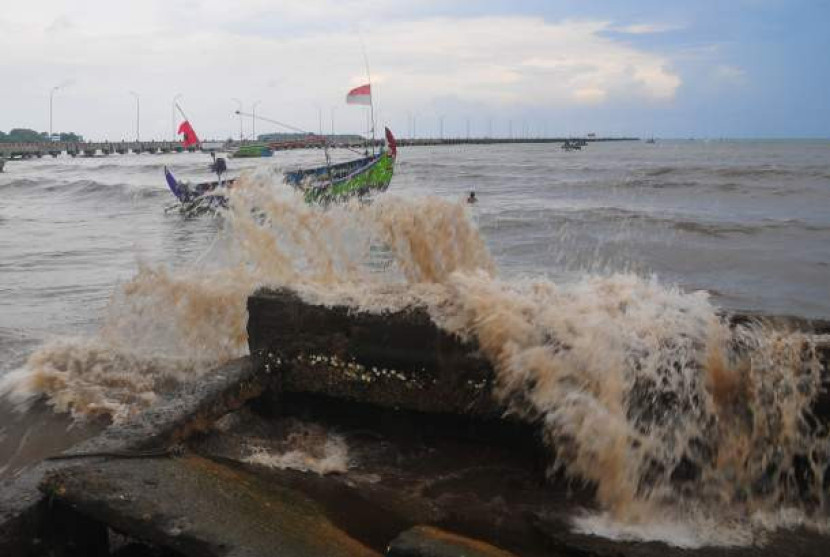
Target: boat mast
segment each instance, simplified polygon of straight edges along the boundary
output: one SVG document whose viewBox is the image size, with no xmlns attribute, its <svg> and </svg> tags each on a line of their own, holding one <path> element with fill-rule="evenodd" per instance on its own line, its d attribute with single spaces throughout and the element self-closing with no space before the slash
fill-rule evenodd
<svg viewBox="0 0 830 557">
<path fill-rule="evenodd" d="M 375 127 L 374 108 L 373 101 L 374 93 L 372 90 L 372 86 L 371 75 L 368 57 L 362 34 L 359 34 L 367 75 L 367 79 L 369 84 L 370 92 L 369 98 L 370 102 L 370 128 L 372 139 L 372 154 L 375 155 Z"/>
<path fill-rule="evenodd" d="M 174 102 L 174 104 L 176 108 L 181 115 L 184 120 L 189 122 L 189 120 L 183 110 L 178 103 L 179 102 Z"/>
</svg>

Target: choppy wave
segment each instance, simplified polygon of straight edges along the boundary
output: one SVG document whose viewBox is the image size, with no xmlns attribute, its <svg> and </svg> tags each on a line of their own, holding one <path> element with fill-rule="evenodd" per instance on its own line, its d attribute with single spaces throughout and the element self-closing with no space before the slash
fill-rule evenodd
<svg viewBox="0 0 830 557">
<path fill-rule="evenodd" d="M 42 185 L 42 181 L 22 178 L 16 178 L 4 184 L 0 184 L 0 191 L 9 190 L 28 190 L 38 188 Z"/>
<path fill-rule="evenodd" d="M 82 417 L 103 414 L 122 422 L 182 381 L 196 380 L 210 365 L 246 353 L 246 298 L 258 285 L 291 286 L 313 303 L 349 304 L 367 311 L 385 311 L 415 304 L 427 307 L 436 324 L 453 333 L 476 341 L 497 372 L 495 396 L 517 417 L 540 426 L 551 455 L 551 472 L 594 485 L 598 504 L 611 520 L 632 527 L 671 519 L 705 529 L 715 522 L 747 534 L 735 543 L 754 543 L 760 540 L 752 514 L 786 507 L 818 525 L 826 523 L 826 492 L 822 483 L 830 458 L 830 450 L 811 412 L 822 383 L 813 345 L 804 336 L 774 332 L 757 326 L 730 327 L 704 293 L 687 293 L 649 278 L 626 275 L 587 277 L 573 284 L 558 284 L 546 279 L 511 281 L 498 279 L 496 267 L 465 206 L 432 198 L 409 199 L 386 196 L 369 205 L 349 205 L 322 210 L 281 194 L 269 182 L 247 177 L 232 192 L 223 264 L 176 271 L 146 265 L 113 295 L 102 330 L 95 338 L 59 340 L 36 351 L 23 368 L 3 379 L 0 390 L 20 401 L 43 396 L 57 409 Z M 388 264 L 377 265 L 378 244 Z M 714 535 L 709 543 L 730 544 Z M 634 529 L 647 538 L 648 528 Z"/>
<path fill-rule="evenodd" d="M 643 175 L 651 177 L 662 177 L 674 175 L 683 175 L 716 176 L 726 178 L 766 178 L 803 177 L 820 178 L 826 176 L 827 168 L 822 166 L 809 166 L 787 167 L 764 165 L 740 166 L 705 166 L 679 165 L 677 166 L 660 166 L 644 170 Z"/>
<path fill-rule="evenodd" d="M 812 232 L 830 232 L 830 226 L 807 222 L 795 218 L 779 220 L 768 219 L 752 222 L 735 222 L 694 219 L 692 215 L 659 215 L 651 211 L 642 211 L 610 206 L 580 208 L 507 210 L 483 217 L 483 230 L 497 229 L 501 231 L 519 231 L 538 227 L 540 223 L 554 223 L 562 225 L 582 225 L 615 227 L 624 226 L 649 226 L 712 237 L 722 237 L 740 235 L 750 236 L 770 231 L 788 229 Z"/>
<path fill-rule="evenodd" d="M 26 188 L 27 193 L 42 193 L 57 196 L 70 196 L 78 199 L 107 201 L 118 200 L 131 200 L 137 198 L 151 198 L 166 194 L 165 190 L 158 187 L 144 187 L 131 184 L 106 182 L 87 179 L 68 181 L 42 181 L 36 182 L 29 180 L 17 180 L 8 185 L 19 189 Z"/>
</svg>

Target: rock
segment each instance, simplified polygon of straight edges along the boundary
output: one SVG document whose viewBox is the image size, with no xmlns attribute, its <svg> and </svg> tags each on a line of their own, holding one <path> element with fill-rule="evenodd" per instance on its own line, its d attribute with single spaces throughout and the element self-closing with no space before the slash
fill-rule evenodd
<svg viewBox="0 0 830 557">
<path fill-rule="evenodd" d="M 272 380 L 271 376 L 257 371 L 250 366 L 248 359 L 244 358 L 229 363 L 205 374 L 199 381 L 184 386 L 174 394 L 145 411 L 127 424 L 109 427 L 99 435 L 73 446 L 67 453 L 125 452 L 167 447 L 180 442 L 196 432 L 203 431 L 220 417 L 262 393 Z M 58 470 L 74 463 L 74 461 L 44 461 L 14 478 L 0 482 L 0 556 L 30 555 L 32 540 L 37 538 L 37 532 L 43 519 L 42 496 L 37 490 L 37 485 L 48 471 Z"/>
<path fill-rule="evenodd" d="M 187 456 L 182 458 L 114 459 L 80 465 L 49 473 L 41 485 L 41 490 L 55 500 L 70 506 L 81 514 L 104 523 L 133 538 L 192 557 L 232 557 L 278 555 L 285 557 L 378 557 L 380 556 L 335 526 L 316 503 L 300 492 L 274 484 L 259 476 L 240 470 L 236 470 L 197 456 Z"/>
<path fill-rule="evenodd" d="M 432 322 L 426 310 L 419 307 L 377 314 L 357 311 L 347 306 L 325 307 L 306 303 L 290 290 L 260 290 L 248 299 L 248 325 L 249 345 L 254 368 L 280 373 L 280 388 L 286 391 L 321 394 L 384 406 L 429 412 L 500 416 L 503 410 L 494 402 L 491 391 L 494 374 L 490 363 L 471 345 L 440 329 Z"/>
<path fill-rule="evenodd" d="M 515 554 L 498 548 L 483 541 L 459 535 L 431 526 L 417 526 L 402 533 L 390 543 L 387 553 L 387 557 L 516 557 Z"/>
</svg>

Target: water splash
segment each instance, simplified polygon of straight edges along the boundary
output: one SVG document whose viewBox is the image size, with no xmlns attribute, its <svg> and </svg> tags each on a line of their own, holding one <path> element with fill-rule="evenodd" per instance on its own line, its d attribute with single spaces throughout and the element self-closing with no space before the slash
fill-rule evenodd
<svg viewBox="0 0 830 557">
<path fill-rule="evenodd" d="M 342 436 L 330 432 L 321 426 L 311 423 L 298 423 L 290 432 L 279 450 L 274 450 L 264 446 L 253 445 L 249 449 L 249 455 L 242 460 L 247 463 L 277 469 L 288 469 L 325 475 L 335 473 L 346 473 L 349 468 L 349 458 L 348 445 Z"/>
<path fill-rule="evenodd" d="M 713 524 L 730 524 L 731 534 L 707 542 L 729 545 L 759 541 L 757 516 L 773 516 L 783 508 L 793 508 L 807 522 L 824 525 L 827 505 L 823 483 L 829 459 L 826 427 L 810 413 L 823 384 L 815 350 L 805 337 L 749 326 L 731 327 L 703 293 L 687 293 L 649 278 L 625 275 L 586 277 L 572 284 L 502 280 L 464 205 L 431 198 L 407 199 L 385 196 L 368 205 L 356 203 L 326 209 L 310 206 L 258 176 L 240 180 L 231 197 L 221 266 L 175 271 L 142 265 L 134 279 L 116 289 L 100 333 L 93 339 L 66 340 L 48 345 L 32 355 L 24 369 L 5 378 L 0 390 L 31 396 L 45 396 L 57 410 L 124 420 L 181 382 L 197 377 L 212 365 L 246 352 L 245 299 L 258 285 L 290 286 L 311 302 L 345 304 L 373 312 L 424 304 L 439 327 L 476 342 L 497 371 L 495 395 L 512 414 L 540 426 L 552 455 L 551 471 L 594 486 L 601 513 L 578 524 L 609 536 L 617 523 L 622 536 L 649 537 L 658 518 L 711 532 Z M 760 532 L 782 524 L 770 518 Z"/>
</svg>

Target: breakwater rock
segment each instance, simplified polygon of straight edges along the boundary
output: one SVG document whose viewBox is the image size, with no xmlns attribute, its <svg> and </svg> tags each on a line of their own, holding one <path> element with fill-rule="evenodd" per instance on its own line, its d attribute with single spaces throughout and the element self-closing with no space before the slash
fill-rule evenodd
<svg viewBox="0 0 830 557">
<path fill-rule="evenodd" d="M 250 357 L 219 367 L 165 398 L 124 426 L 110 427 L 59 456 L 31 467 L 0 484 L 0 555 L 60 555 L 279 556 L 378 555 L 417 557 L 453 555 L 509 556 L 578 555 L 665 556 L 824 555 L 828 539 L 816 531 L 794 528 L 770 533 L 763 546 L 676 548 L 665 543 L 607 539 L 573 529 L 573 517 L 597 511 L 592 485 L 581 486 L 549 473 L 550 457 L 538 423 L 508 419 L 492 395 L 497 372 L 472 341 L 465 342 L 435 326 L 424 308 L 378 313 L 309 304 L 289 290 L 262 290 L 248 299 Z M 810 330 L 824 377 L 830 360 L 827 324 L 789 320 L 774 326 Z M 816 401 L 817 428 L 830 414 L 825 390 Z"/>
</svg>

